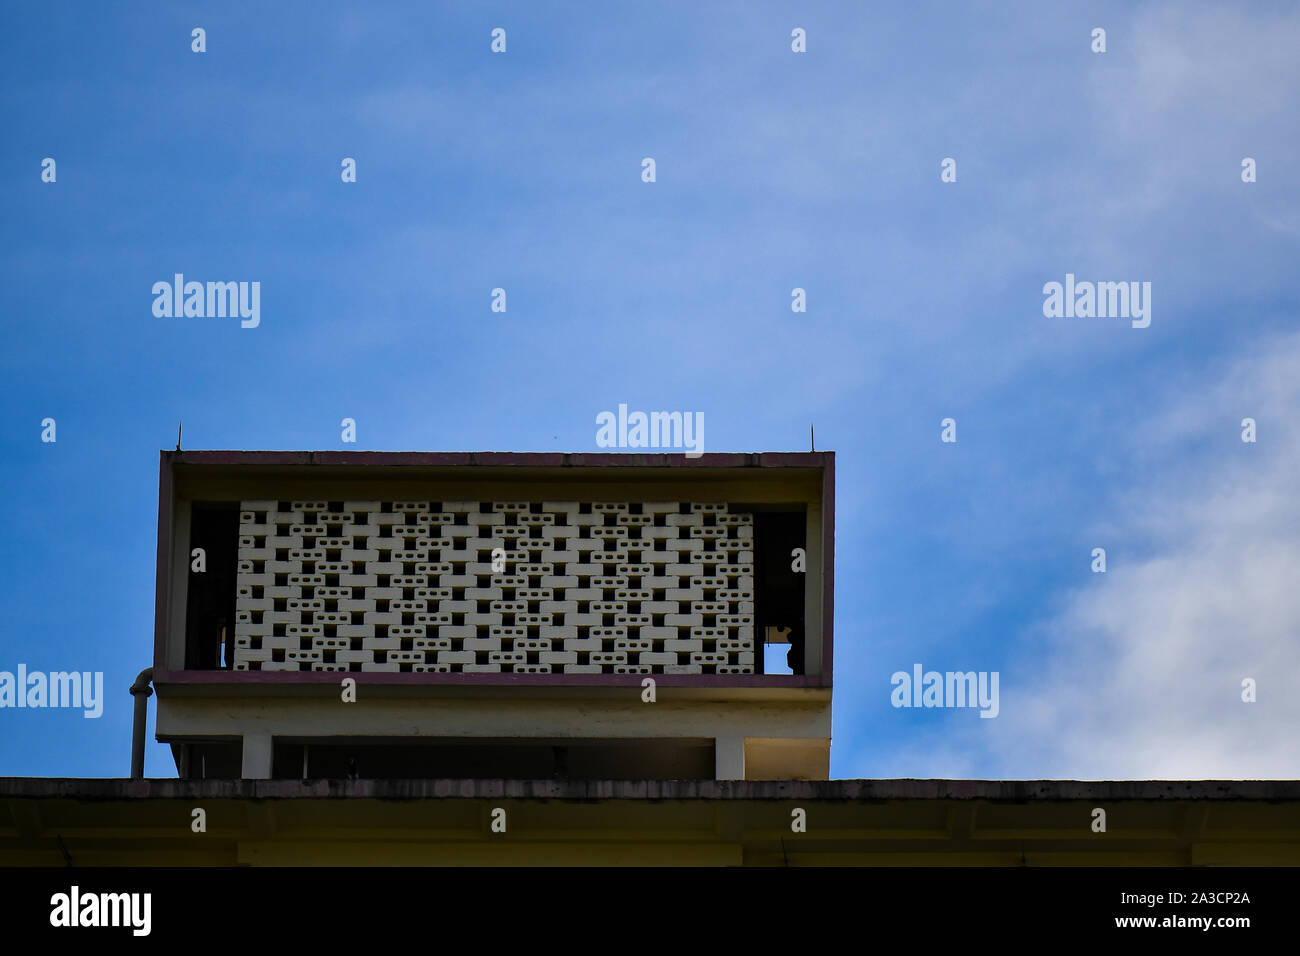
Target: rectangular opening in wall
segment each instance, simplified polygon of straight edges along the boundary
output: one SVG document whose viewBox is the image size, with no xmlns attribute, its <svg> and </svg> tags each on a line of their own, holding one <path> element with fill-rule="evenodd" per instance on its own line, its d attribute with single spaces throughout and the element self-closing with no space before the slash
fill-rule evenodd
<svg viewBox="0 0 1300 956">
<path fill-rule="evenodd" d="M 713 739 L 640 739 L 618 740 L 567 739 L 448 739 L 379 738 L 294 740 L 276 739 L 273 750 L 273 778 L 280 779 L 623 779 L 636 780 L 713 779 L 715 770 Z"/>
<path fill-rule="evenodd" d="M 192 506 L 189 548 L 184 558 L 187 566 L 186 633 L 185 669 L 231 669 L 234 656 L 237 564 L 239 533 L 239 502 L 194 502 Z"/>
<path fill-rule="evenodd" d="M 805 585 L 807 568 L 806 511 L 801 505 L 796 511 L 793 507 L 754 506 L 754 534 L 755 550 L 754 573 L 755 625 L 756 662 L 763 661 L 763 673 L 803 674 L 805 670 Z"/>
<path fill-rule="evenodd" d="M 238 740 L 201 740 L 178 745 L 183 749 L 178 762 L 179 776 L 183 779 L 240 779 L 242 771 L 242 742 Z M 173 753 L 176 753 L 177 745 L 173 745 Z"/>
</svg>

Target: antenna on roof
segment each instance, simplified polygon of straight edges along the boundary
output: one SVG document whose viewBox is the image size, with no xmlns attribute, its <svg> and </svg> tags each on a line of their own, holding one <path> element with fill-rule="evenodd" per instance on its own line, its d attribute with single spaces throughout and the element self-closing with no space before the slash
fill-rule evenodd
<svg viewBox="0 0 1300 956">
<path fill-rule="evenodd" d="M 183 423 L 178 420 L 178 433 L 177 442 L 175 450 L 177 451 L 181 451 L 181 443 L 182 427 Z"/>
<path fill-rule="evenodd" d="M 810 422 L 810 451 L 815 452 L 815 444 L 814 427 Z"/>
</svg>

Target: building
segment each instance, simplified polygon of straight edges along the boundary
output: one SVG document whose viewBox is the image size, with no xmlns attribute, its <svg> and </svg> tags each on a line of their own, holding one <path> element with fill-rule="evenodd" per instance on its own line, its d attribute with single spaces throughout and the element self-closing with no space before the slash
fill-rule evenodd
<svg viewBox="0 0 1300 956">
<path fill-rule="evenodd" d="M 1031 867 L 1300 866 L 1300 784 L 1294 781 L 972 781 L 968 780 L 640 781 L 458 779 L 414 780 L 0 780 L 0 865 L 85 866 L 549 865 L 790 866 L 962 866 Z M 1107 832 L 1093 830 L 1095 808 L 1107 810 Z M 206 832 L 192 832 L 193 810 L 206 813 Z M 791 829 L 796 809 L 804 811 L 804 831 Z"/>
<path fill-rule="evenodd" d="M 829 780 L 833 646 L 834 454 L 591 455 L 176 451 L 161 455 L 154 662 L 136 681 L 132 779 L 0 779 L 0 866 L 423 865 L 1072 866 L 1300 865 L 1300 781 L 1092 781 Z M 171 745 L 177 779 L 143 779 L 144 718 L 154 688 L 158 739 Z"/>
<path fill-rule="evenodd" d="M 831 730 L 833 453 L 680 456 L 640 455 L 199 452 L 162 453 L 155 659 L 158 739 L 171 744 L 181 778 L 432 777 L 610 779 L 826 779 Z M 765 644 L 782 643 L 790 673 L 764 673 Z"/>
</svg>

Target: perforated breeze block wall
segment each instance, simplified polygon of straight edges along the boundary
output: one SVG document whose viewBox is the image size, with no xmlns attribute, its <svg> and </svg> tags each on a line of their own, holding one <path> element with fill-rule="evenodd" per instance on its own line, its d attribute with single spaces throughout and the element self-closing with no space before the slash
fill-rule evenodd
<svg viewBox="0 0 1300 956">
<path fill-rule="evenodd" d="M 291 501 L 249 500 L 241 502 L 235 664 L 236 670 L 569 674 L 754 674 L 753 515 L 730 512 L 726 504 L 667 502 Z"/>
</svg>

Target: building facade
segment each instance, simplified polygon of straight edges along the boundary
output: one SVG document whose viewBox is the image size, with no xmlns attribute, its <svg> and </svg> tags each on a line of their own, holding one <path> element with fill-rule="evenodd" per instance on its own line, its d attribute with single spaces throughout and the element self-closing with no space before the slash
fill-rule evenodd
<svg viewBox="0 0 1300 956">
<path fill-rule="evenodd" d="M 158 739 L 171 745 L 181 778 L 203 778 L 826 779 L 831 729 L 834 454 L 593 455 L 194 451 L 161 455 L 155 661 Z M 774 644 L 783 650 L 784 673 L 764 672 Z"/>
<path fill-rule="evenodd" d="M 1300 781 L 1072 781 L 830 780 L 835 456 L 831 453 L 680 456 L 176 451 L 161 455 L 154 660 L 131 688 L 137 710 L 132 779 L 0 779 L 0 866 L 605 865 L 802 866 L 1131 866 L 1300 865 Z M 144 727 L 151 686 L 157 691 L 157 738 L 171 746 L 179 779 L 143 779 Z"/>
</svg>

